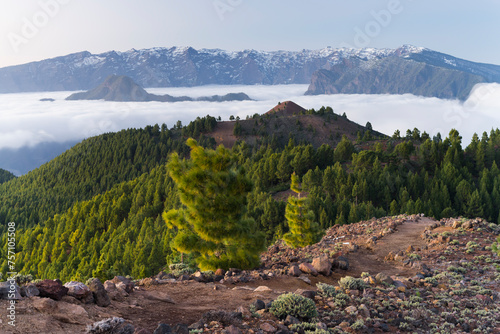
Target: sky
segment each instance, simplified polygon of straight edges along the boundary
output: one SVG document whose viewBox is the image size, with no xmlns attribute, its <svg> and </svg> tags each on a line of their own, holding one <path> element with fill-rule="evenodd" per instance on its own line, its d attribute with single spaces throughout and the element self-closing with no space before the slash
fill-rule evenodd
<svg viewBox="0 0 500 334">
<path fill-rule="evenodd" d="M 122 51 L 154 47 L 189 46 L 196 48 L 219 48 L 229 50 L 255 49 L 260 50 L 288 50 L 319 49 L 327 46 L 394 48 L 407 44 L 424 47 L 473 61 L 500 64 L 500 45 L 495 37 L 500 29 L 500 0 L 465 1 L 461 0 L 349 0 L 271 0 L 142 0 L 3 0 L 0 16 L 0 67 L 25 63 L 87 50 L 93 53 L 100 53 L 112 50 Z"/>
</svg>

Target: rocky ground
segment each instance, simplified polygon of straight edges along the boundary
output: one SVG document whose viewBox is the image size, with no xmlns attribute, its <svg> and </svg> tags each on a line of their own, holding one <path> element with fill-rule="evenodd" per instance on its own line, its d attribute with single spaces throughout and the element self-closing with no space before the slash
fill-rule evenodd
<svg viewBox="0 0 500 334">
<path fill-rule="evenodd" d="M 6 311 L 9 300 L 0 300 L 0 333 L 208 333 L 407 333 L 500 333 L 500 260 L 489 248 L 500 232 L 499 226 L 477 219 L 445 219 L 439 222 L 419 216 L 397 216 L 332 227 L 318 244 L 294 251 L 281 243 L 274 244 L 262 256 L 262 268 L 252 271 L 231 270 L 227 272 L 182 274 L 182 268 L 173 268 L 177 275 L 161 273 L 155 277 L 133 282 L 121 277 L 103 283 L 93 280 L 86 285 L 75 283 L 63 285 L 59 282 L 45 281 L 24 285 L 20 292 L 24 297 L 16 302 L 16 327 L 9 326 Z M 295 309 L 278 307 L 291 291 L 300 296 Z"/>
</svg>

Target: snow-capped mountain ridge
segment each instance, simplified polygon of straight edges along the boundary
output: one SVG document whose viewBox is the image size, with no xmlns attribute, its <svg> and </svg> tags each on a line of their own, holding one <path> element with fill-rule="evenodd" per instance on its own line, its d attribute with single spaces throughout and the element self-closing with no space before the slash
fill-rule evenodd
<svg viewBox="0 0 500 334">
<path fill-rule="evenodd" d="M 482 76 L 487 81 L 500 81 L 500 66 L 475 63 L 439 53 L 425 48 L 408 45 L 395 49 L 377 49 L 371 48 L 357 49 L 328 47 L 316 50 L 288 51 L 259 51 L 255 50 L 227 51 L 219 49 L 195 49 L 189 46 L 179 47 L 158 47 L 147 49 L 120 51 L 111 51 L 99 54 L 93 54 L 87 51 L 32 63 L 4 68 L 0 68 L 0 93 L 39 91 L 76 90 L 87 90 L 96 86 L 111 74 L 127 75 L 143 87 L 165 87 L 194 86 L 212 84 L 230 85 L 235 84 L 308 84 L 316 71 L 358 61 L 370 63 L 380 59 L 392 57 L 414 61 Z"/>
</svg>

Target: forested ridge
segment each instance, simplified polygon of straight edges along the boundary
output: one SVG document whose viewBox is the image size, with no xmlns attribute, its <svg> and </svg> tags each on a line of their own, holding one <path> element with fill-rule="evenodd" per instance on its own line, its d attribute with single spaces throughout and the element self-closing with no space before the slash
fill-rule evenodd
<svg viewBox="0 0 500 334">
<path fill-rule="evenodd" d="M 175 127 L 169 130 L 166 125 L 149 126 L 144 129 L 129 129 L 114 133 L 109 133 L 87 139 L 41 167 L 23 176 L 0 185 L 0 226 L 4 226 L 8 222 L 13 221 L 20 227 L 30 227 L 42 222 L 58 213 L 64 212 L 76 202 L 90 199 L 95 195 L 103 193 L 119 183 L 137 178 L 142 174 L 150 171 L 157 166 L 166 162 L 169 154 L 174 151 L 183 154 L 189 151 L 181 134 L 181 127 Z M 192 126 L 183 128 L 184 134 L 200 136 L 202 131 L 212 130 L 216 122 L 214 118 L 203 118 L 192 123 L 201 124 L 195 133 Z M 202 139 L 200 143 L 213 146 L 213 140 Z M 212 124 L 206 130 L 205 123 Z"/>
<path fill-rule="evenodd" d="M 15 178 L 15 175 L 8 171 L 0 168 L 0 184 L 4 183 L 10 180 Z"/>
<path fill-rule="evenodd" d="M 89 151 L 79 147 L 62 155 L 36 173 L 0 185 L 0 197 L 15 193 L 16 185 L 25 187 L 17 193 L 28 203 L 31 197 L 23 197 L 31 189 L 42 194 L 57 186 L 63 191 L 46 200 L 41 196 L 28 206 L 14 199 L 7 204 L 2 200 L 2 219 L 34 222 L 30 217 L 35 211 L 39 222 L 18 230 L 18 271 L 32 274 L 38 278 L 83 279 L 93 276 L 106 279 L 118 274 L 139 277 L 153 275 L 170 263 L 178 262 L 181 256 L 170 246 L 177 229 L 168 229 L 161 216 L 163 212 L 179 208 L 180 202 L 173 182 L 169 176 L 165 163 L 170 152 L 178 152 L 182 157 L 187 155 L 186 137 L 199 135 L 214 125 L 212 118 L 197 119 L 206 126 L 194 131 L 196 125 L 190 125 L 177 132 L 156 126 L 140 130 L 129 130 L 92 138 L 82 143 L 83 147 L 94 141 L 104 142 Z M 421 213 L 438 218 L 454 216 L 483 217 L 492 222 L 499 222 L 500 198 L 500 130 L 494 130 L 479 137 L 475 135 L 470 145 L 463 149 L 460 134 L 454 129 L 445 140 L 438 135 L 434 139 L 414 128 L 401 137 L 398 131 L 389 139 L 370 140 L 370 136 L 359 136 L 356 142 L 344 137 L 335 148 L 325 144 L 319 147 L 296 143 L 292 136 L 285 147 L 264 139 L 259 146 L 252 146 L 240 140 L 230 149 L 254 185 L 247 198 L 247 216 L 255 220 L 259 230 L 265 233 L 267 245 L 288 232 L 285 216 L 286 199 L 292 173 L 298 175 L 303 193 L 308 197 L 308 205 L 322 229 L 337 224 L 353 223 L 360 220 L 402 213 Z M 57 165 L 50 174 L 43 174 L 43 169 Z M 213 147 L 213 140 L 205 139 L 205 146 Z M 114 159 L 106 158 L 106 149 L 113 154 Z M 3 260 L 1 267 L 5 273 L 8 264 Z M 1 242 L 6 245 L 6 236 L 2 235 Z"/>
</svg>

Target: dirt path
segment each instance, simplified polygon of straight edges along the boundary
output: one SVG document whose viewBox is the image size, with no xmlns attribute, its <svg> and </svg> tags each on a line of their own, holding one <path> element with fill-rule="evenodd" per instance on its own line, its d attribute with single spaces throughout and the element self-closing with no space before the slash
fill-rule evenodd
<svg viewBox="0 0 500 334">
<path fill-rule="evenodd" d="M 405 251 L 410 245 L 415 248 L 419 248 L 425 246 L 425 241 L 419 237 L 428 225 L 429 226 L 436 221 L 429 218 L 421 218 L 417 221 L 410 221 L 398 226 L 396 232 L 388 235 L 378 240 L 372 250 L 361 248 L 356 252 L 348 255 L 350 268 L 347 274 L 355 276 L 359 276 L 363 272 L 367 272 L 374 274 L 382 272 L 388 275 L 394 275 L 409 276 L 416 274 L 416 269 L 400 266 L 393 262 L 385 262 L 384 259 L 390 252 L 396 253 L 400 251 Z"/>
<path fill-rule="evenodd" d="M 400 266 L 393 262 L 384 262 L 385 256 L 390 252 L 404 251 L 411 245 L 415 248 L 422 247 L 426 244 L 420 237 L 426 226 L 436 222 L 432 219 L 422 218 L 417 221 L 410 221 L 398 226 L 395 232 L 378 240 L 373 250 L 361 248 L 356 252 L 348 255 L 350 266 L 348 271 L 336 271 L 329 277 L 320 276 L 311 278 L 311 286 L 296 277 L 279 277 L 271 280 L 255 281 L 233 285 L 223 285 L 220 290 L 214 290 L 214 285 L 209 285 L 198 283 L 179 284 L 151 287 L 151 292 L 166 292 L 177 304 L 167 304 L 151 303 L 147 301 L 142 301 L 143 307 L 122 315 L 126 318 L 133 319 L 135 324 L 148 328 L 148 324 L 155 324 L 161 321 L 173 324 L 178 323 L 191 323 L 199 319 L 203 313 L 209 310 L 218 309 L 233 311 L 240 306 L 247 306 L 257 298 L 261 299 L 266 302 L 275 298 L 283 292 L 293 292 L 299 289 L 315 289 L 316 282 L 322 282 L 330 284 L 334 284 L 342 277 L 347 275 L 358 276 L 365 271 L 375 274 L 383 272 L 389 275 L 409 276 L 415 274 L 416 269 Z M 268 286 L 273 292 L 256 293 L 244 288 L 255 288 L 259 286 Z M 152 306 L 156 311 L 151 312 Z"/>
</svg>

